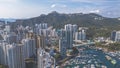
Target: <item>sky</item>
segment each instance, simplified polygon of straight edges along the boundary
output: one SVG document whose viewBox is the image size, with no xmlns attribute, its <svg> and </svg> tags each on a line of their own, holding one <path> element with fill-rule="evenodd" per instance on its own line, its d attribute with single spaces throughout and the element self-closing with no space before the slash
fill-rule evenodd
<svg viewBox="0 0 120 68">
<path fill-rule="evenodd" d="M 56 11 L 60 13 L 96 13 L 106 17 L 120 17 L 120 0 L 0 0 L 0 18 L 14 18 L 19 19 L 24 18 L 28 18 L 40 16 L 42 14 L 47 14 L 53 11 Z"/>
</svg>

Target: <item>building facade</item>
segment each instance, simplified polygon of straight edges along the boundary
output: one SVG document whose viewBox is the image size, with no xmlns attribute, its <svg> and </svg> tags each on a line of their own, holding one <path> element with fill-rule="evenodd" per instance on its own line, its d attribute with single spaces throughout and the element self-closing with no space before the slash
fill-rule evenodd
<svg viewBox="0 0 120 68">
<path fill-rule="evenodd" d="M 60 39 L 59 42 L 59 51 L 60 53 L 63 57 L 66 56 L 66 48 L 67 50 L 66 45 L 66 40 L 64 39 Z"/>
</svg>

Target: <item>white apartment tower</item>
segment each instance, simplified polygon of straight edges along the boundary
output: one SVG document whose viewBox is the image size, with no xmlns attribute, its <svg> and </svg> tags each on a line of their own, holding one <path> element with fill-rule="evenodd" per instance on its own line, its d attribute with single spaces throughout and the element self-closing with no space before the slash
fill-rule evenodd
<svg viewBox="0 0 120 68">
<path fill-rule="evenodd" d="M 23 46 L 23 52 L 25 60 L 27 58 L 29 58 L 36 54 L 35 51 L 36 51 L 35 48 L 36 50 L 35 39 L 31 39 L 27 38 L 28 39 L 24 39 L 22 40 Z"/>
<path fill-rule="evenodd" d="M 7 57 L 8 67 L 11 68 L 25 68 L 25 66 L 23 54 L 23 45 L 21 44 L 13 44 L 9 45 L 6 45 Z"/>
</svg>

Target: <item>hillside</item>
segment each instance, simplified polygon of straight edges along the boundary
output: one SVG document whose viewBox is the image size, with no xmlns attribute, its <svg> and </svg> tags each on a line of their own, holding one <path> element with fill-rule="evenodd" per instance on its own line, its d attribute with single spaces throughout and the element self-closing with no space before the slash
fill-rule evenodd
<svg viewBox="0 0 120 68">
<path fill-rule="evenodd" d="M 32 18 L 28 19 L 15 20 L 17 21 L 13 23 L 12 22 L 12 26 L 21 25 L 27 26 L 25 25 L 33 26 L 34 24 L 43 23 L 48 23 L 48 25 L 51 25 L 57 28 L 59 28 L 64 27 L 62 26 L 68 23 L 73 24 L 77 24 L 78 26 L 89 27 L 90 32 L 89 35 L 92 31 L 92 35 L 99 36 L 110 36 L 110 32 L 113 30 L 118 30 L 120 29 L 119 25 L 120 27 L 120 22 L 119 18 L 110 18 L 104 17 L 100 15 L 93 13 L 85 14 L 81 13 L 67 14 L 61 14 L 57 12 L 53 11 L 55 12 L 52 12 L 47 15 L 45 15 L 43 14 L 37 17 Z M 100 31 L 100 35 L 98 34 L 96 34 L 96 32 L 99 33 Z M 101 33 L 102 30 L 102 35 Z"/>
<path fill-rule="evenodd" d="M 71 14 L 61 14 L 54 11 L 55 12 L 50 13 L 47 15 L 45 15 L 43 14 L 38 17 L 31 18 L 29 19 L 24 19 L 18 20 L 13 24 L 21 24 L 25 26 L 28 25 L 32 25 L 38 23 L 48 23 L 49 25 L 53 25 L 55 27 L 63 27 L 61 26 L 68 23 L 75 24 L 76 24 L 80 26 L 90 27 L 91 26 L 101 27 L 108 26 L 116 26 L 120 25 L 120 20 L 119 20 L 116 18 L 109 18 L 103 17 L 97 14 L 92 13 L 88 14 L 77 13 Z"/>
</svg>

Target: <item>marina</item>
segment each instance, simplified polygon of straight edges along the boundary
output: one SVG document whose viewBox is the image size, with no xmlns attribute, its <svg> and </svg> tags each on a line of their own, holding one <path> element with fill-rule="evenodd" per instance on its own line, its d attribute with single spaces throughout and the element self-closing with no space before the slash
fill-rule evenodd
<svg viewBox="0 0 120 68">
<path fill-rule="evenodd" d="M 67 66 L 66 64 L 65 68 L 119 68 L 120 66 L 120 61 L 115 58 L 112 57 L 108 55 L 101 50 L 96 49 L 93 47 L 86 46 L 82 45 L 84 46 L 79 46 L 77 47 L 79 51 L 79 55 L 73 58 L 66 62 Z"/>
</svg>

